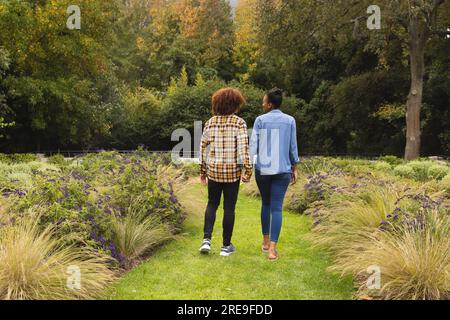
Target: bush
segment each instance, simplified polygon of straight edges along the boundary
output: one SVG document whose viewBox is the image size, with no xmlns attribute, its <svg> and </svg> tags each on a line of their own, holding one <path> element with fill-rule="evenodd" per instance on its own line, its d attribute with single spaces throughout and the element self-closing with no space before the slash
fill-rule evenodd
<svg viewBox="0 0 450 320">
<path fill-rule="evenodd" d="M 408 166 L 412 168 L 414 171 L 414 179 L 418 181 L 427 181 L 429 178 L 428 173 L 429 169 L 433 164 L 433 162 L 427 161 L 416 160 L 409 163 L 408 162 Z"/>
<path fill-rule="evenodd" d="M 11 164 L 22 163 L 26 163 L 30 162 L 37 161 L 39 160 L 38 156 L 34 154 L 0 154 L 0 162 Z"/>
<path fill-rule="evenodd" d="M 429 191 L 436 197 L 427 195 L 427 187 L 420 190 L 411 189 L 412 184 L 383 183 L 379 181 L 370 181 L 369 186 L 344 194 L 337 192 L 331 194 L 328 201 L 322 202 L 311 211 L 315 220 L 313 232 L 308 238 L 315 244 L 330 250 L 334 256 L 334 264 L 330 269 L 346 275 L 354 275 L 356 280 L 361 283 L 359 294 L 375 295 L 387 299 L 448 299 L 450 293 L 449 270 L 450 258 L 449 221 L 446 208 L 448 204 L 438 189 Z M 367 268 L 374 264 L 382 269 L 382 291 L 372 292 L 367 290 L 366 281 L 368 276 Z M 414 174 L 413 169 L 408 166 L 397 166 L 408 168 L 408 174 Z"/>
<path fill-rule="evenodd" d="M 378 158 L 379 161 L 386 162 L 390 164 L 391 166 L 395 166 L 399 165 L 403 163 L 403 160 L 395 156 L 386 155 L 388 156 L 383 156 Z"/>
<path fill-rule="evenodd" d="M 205 80 L 201 77 L 197 75 L 197 80 L 194 85 L 188 85 L 186 75 L 182 74 L 178 79 L 173 81 L 168 89 L 167 97 L 162 102 L 163 115 L 160 121 L 161 126 L 156 126 L 159 130 L 161 139 L 169 141 L 173 131 L 180 128 L 185 128 L 189 130 L 193 130 L 195 120 L 205 122 L 212 116 L 211 111 L 211 98 L 215 91 L 221 88 L 229 86 L 240 90 L 246 99 L 246 103 L 242 108 L 239 114 L 247 123 L 248 127 L 251 128 L 256 118 L 263 113 L 261 106 L 265 91 L 254 86 L 248 83 L 242 83 L 234 81 L 229 83 L 219 79 Z M 293 115 L 296 111 L 299 102 L 298 98 L 286 96 L 283 103 L 283 110 L 287 113 Z"/>
<path fill-rule="evenodd" d="M 40 173 L 51 172 L 59 172 L 60 170 L 60 168 L 56 165 L 51 164 L 39 161 L 35 161 L 28 163 L 29 168 L 30 166 L 31 171 L 39 171 Z"/>
<path fill-rule="evenodd" d="M 116 246 L 119 253 L 125 260 L 123 263 L 126 267 L 130 267 L 149 250 L 164 241 L 172 237 L 168 227 L 155 215 L 147 216 L 148 212 L 146 211 L 141 199 L 137 199 L 127 210 L 124 217 L 119 217 L 113 216 L 111 227 L 112 239 Z"/>
<path fill-rule="evenodd" d="M 364 249 L 355 254 L 345 264 L 341 265 L 336 269 L 351 271 L 363 278 L 367 277 L 367 266 L 374 265 L 379 266 L 382 272 L 380 294 L 384 299 L 418 300 L 429 299 L 436 300 L 441 299 L 446 300 L 450 298 L 450 254 L 449 221 L 446 216 L 435 211 L 427 212 L 427 221 L 424 228 L 401 228 L 393 232 L 379 232 L 371 235 Z M 363 292 L 367 291 L 365 284 L 359 289 Z"/>
<path fill-rule="evenodd" d="M 55 154 L 57 155 L 53 155 L 49 157 L 48 158 L 48 163 L 64 167 L 64 166 L 68 165 L 68 162 L 63 155 L 59 154 Z"/>
<path fill-rule="evenodd" d="M 450 172 L 450 168 L 446 166 L 442 165 L 434 164 L 435 165 L 431 165 L 428 170 L 428 177 L 431 179 L 440 180 L 443 178 Z"/>
<path fill-rule="evenodd" d="M 445 189 L 447 192 L 450 192 L 450 174 L 446 175 L 441 181 L 441 184 Z"/>
<path fill-rule="evenodd" d="M 14 212 L 8 213 L 13 217 L 30 208 L 34 208 L 43 213 L 40 217 L 39 225 L 44 228 L 49 225 L 55 226 L 55 232 L 58 237 L 62 238 L 67 245 L 82 247 L 89 246 L 104 254 L 112 255 L 120 264 L 122 259 L 113 241 L 110 226 L 114 213 L 124 216 L 138 194 L 142 197 L 142 210 L 146 210 L 146 217 L 153 216 L 169 227 L 172 233 L 178 232 L 184 217 L 181 207 L 174 193 L 172 185 L 176 183 L 180 173 L 166 164 L 166 159 L 158 156 L 151 156 L 147 153 L 136 153 L 128 155 L 122 155 L 116 152 L 104 152 L 97 154 L 90 154 L 80 159 L 80 165 L 60 172 L 47 172 L 43 174 L 38 172 L 34 175 L 32 187 L 24 190 L 9 199 L 13 204 Z"/>
<path fill-rule="evenodd" d="M 7 179 L 11 182 L 16 182 L 21 185 L 31 186 L 32 182 L 32 178 L 30 174 L 29 173 L 21 172 L 14 172 L 7 175 Z"/>
<path fill-rule="evenodd" d="M 382 161 L 378 161 L 374 166 L 375 169 L 379 171 L 388 172 L 392 170 L 392 169 L 391 165 L 387 162 Z"/>
<path fill-rule="evenodd" d="M 394 174 L 397 176 L 405 178 L 413 179 L 414 177 L 414 169 L 407 165 L 399 165 L 394 168 Z"/>
<path fill-rule="evenodd" d="M 181 165 L 181 168 L 184 173 L 186 177 L 199 177 L 200 174 L 199 165 L 195 163 L 186 163 Z"/>
<path fill-rule="evenodd" d="M 318 173 L 318 174 L 308 177 L 307 183 L 305 184 L 301 193 L 294 193 L 291 197 L 291 199 L 287 207 L 290 210 L 299 213 L 303 213 L 310 208 L 317 202 L 325 200 L 328 195 L 329 189 L 328 185 L 324 182 L 328 175 Z"/>
<path fill-rule="evenodd" d="M 322 210 L 321 216 L 321 220 L 314 230 L 313 240 L 316 244 L 324 246 L 333 250 L 339 259 L 345 259 L 347 256 L 347 250 L 353 250 L 358 251 L 368 239 L 369 235 L 378 230 L 382 222 L 388 220 L 387 215 L 395 210 L 397 198 L 395 190 L 385 186 L 381 187 L 372 185 L 371 187 L 365 189 L 351 198 L 344 198 L 341 202 L 334 201 L 332 206 Z"/>
<path fill-rule="evenodd" d="M 0 299 L 24 300 L 51 299 L 89 299 L 97 297 L 114 278 L 114 272 L 108 267 L 110 259 L 97 253 L 84 249 L 63 246 L 55 236 L 52 227 L 47 227 L 41 232 L 36 223 L 29 220 L 22 220 L 12 226 L 3 227 L 0 234 Z M 77 267 L 81 275 L 81 287 L 72 290 L 67 286 L 68 272 L 72 266 Z"/>
<path fill-rule="evenodd" d="M 299 171 L 309 175 L 313 175 L 318 174 L 322 172 L 327 172 L 336 169 L 338 167 L 332 159 L 320 157 L 310 157 L 312 158 L 308 158 L 302 159 L 302 160 L 298 166 Z"/>
<path fill-rule="evenodd" d="M 404 165 L 400 165 L 394 168 L 395 175 L 402 177 L 416 180 L 422 182 L 427 181 L 432 179 L 437 180 L 441 179 L 450 172 L 450 168 L 446 165 L 438 164 L 431 161 L 417 160 L 408 163 Z"/>
</svg>

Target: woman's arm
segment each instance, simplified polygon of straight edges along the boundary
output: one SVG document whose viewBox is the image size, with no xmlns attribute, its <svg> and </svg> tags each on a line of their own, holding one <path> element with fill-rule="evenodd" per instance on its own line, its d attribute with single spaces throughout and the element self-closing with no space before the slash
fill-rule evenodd
<svg viewBox="0 0 450 320">
<path fill-rule="evenodd" d="M 296 166 L 300 161 L 298 153 L 297 136 L 296 122 L 293 118 L 291 128 L 290 148 L 289 155 L 290 153 L 290 159 L 292 167 L 295 168 Z"/>
<path fill-rule="evenodd" d="M 210 142 L 209 135 L 209 123 L 206 123 L 204 131 L 201 140 L 200 154 L 199 158 L 200 168 L 200 176 L 202 184 L 207 182 L 206 178 L 207 174 L 207 166 L 206 162 L 207 158 L 207 148 Z"/>
<path fill-rule="evenodd" d="M 260 121 L 258 117 L 255 122 L 250 141 L 250 158 L 252 162 L 252 164 L 256 164 L 254 162 L 255 158 L 258 154 L 259 135 L 260 127 L 259 129 L 260 123 Z"/>
<path fill-rule="evenodd" d="M 252 163 L 250 159 L 249 146 L 249 142 L 247 126 L 245 122 L 244 122 L 239 126 L 239 130 L 237 140 L 238 154 L 238 158 L 243 166 L 244 171 L 243 180 L 244 182 L 248 182 L 252 175 Z"/>
<path fill-rule="evenodd" d="M 297 136 L 296 124 L 295 119 L 293 119 L 291 127 L 291 131 L 290 154 L 290 159 L 292 167 L 292 174 L 291 183 L 294 184 L 297 182 L 297 165 L 300 161 L 298 153 Z"/>
</svg>

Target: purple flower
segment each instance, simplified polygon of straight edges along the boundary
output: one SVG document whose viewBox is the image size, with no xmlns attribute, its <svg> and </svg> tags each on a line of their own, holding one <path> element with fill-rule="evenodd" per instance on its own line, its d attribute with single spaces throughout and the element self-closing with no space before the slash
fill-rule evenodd
<svg viewBox="0 0 450 320">
<path fill-rule="evenodd" d="M 23 197 L 27 194 L 25 192 L 21 190 L 17 190 L 16 193 L 16 195 L 20 197 Z"/>
<path fill-rule="evenodd" d="M 177 198 L 172 194 L 169 198 L 169 199 L 173 204 L 177 204 L 178 202 Z"/>
</svg>

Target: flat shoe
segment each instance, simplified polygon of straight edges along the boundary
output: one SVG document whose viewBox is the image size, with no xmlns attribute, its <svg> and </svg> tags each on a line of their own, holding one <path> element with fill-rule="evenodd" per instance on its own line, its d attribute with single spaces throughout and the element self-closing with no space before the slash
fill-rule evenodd
<svg viewBox="0 0 450 320">
<path fill-rule="evenodd" d="M 262 252 L 264 253 L 268 253 L 269 251 L 269 249 L 267 249 L 263 246 L 265 245 L 262 245 Z"/>
<path fill-rule="evenodd" d="M 268 257 L 269 261 L 277 261 L 279 258 L 278 252 L 276 252 L 276 256 L 273 258 L 269 257 L 269 259 Z"/>
</svg>

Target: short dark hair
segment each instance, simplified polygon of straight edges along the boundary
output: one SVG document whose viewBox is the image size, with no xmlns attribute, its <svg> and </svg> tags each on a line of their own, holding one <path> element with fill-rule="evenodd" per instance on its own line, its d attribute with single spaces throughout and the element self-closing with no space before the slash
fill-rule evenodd
<svg viewBox="0 0 450 320">
<path fill-rule="evenodd" d="M 241 107 L 246 101 L 245 99 L 239 90 L 231 88 L 224 88 L 219 90 L 213 95 L 212 100 L 212 111 L 213 115 L 218 116 L 224 116 L 231 115 L 239 111 Z"/>
<path fill-rule="evenodd" d="M 283 92 L 281 89 L 277 88 L 272 88 L 274 89 L 268 90 L 266 94 L 268 98 L 268 102 L 270 103 L 277 109 L 281 107 L 283 100 Z"/>
</svg>

